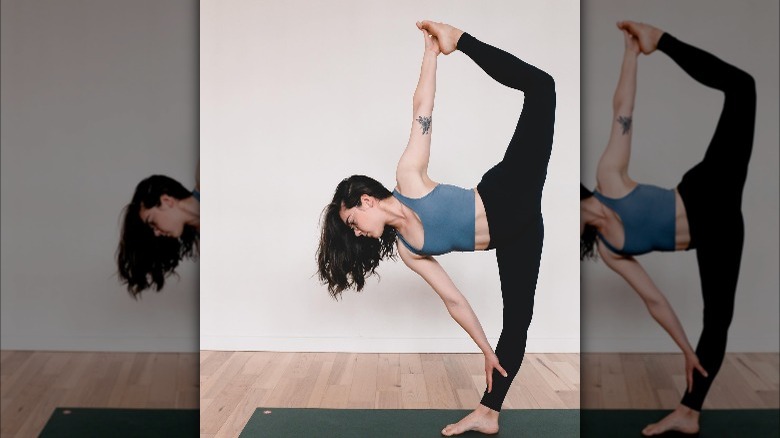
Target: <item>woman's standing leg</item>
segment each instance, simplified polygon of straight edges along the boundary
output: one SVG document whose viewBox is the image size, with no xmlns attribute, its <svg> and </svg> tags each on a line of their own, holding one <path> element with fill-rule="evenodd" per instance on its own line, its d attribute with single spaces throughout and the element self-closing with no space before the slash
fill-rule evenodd
<svg viewBox="0 0 780 438">
<path fill-rule="evenodd" d="M 495 250 L 499 271 L 503 302 L 503 328 L 495 350 L 500 363 L 509 376 L 504 378 L 498 371 L 494 370 L 492 378 L 492 390 L 489 394 L 486 390 L 481 401 L 482 405 L 499 412 L 512 382 L 519 371 L 524 357 L 528 328 L 532 319 L 535 293 L 543 244 L 544 232 L 543 220 L 540 214 L 536 224 L 528 224 L 521 234 L 511 242 L 503 243 Z"/>
<path fill-rule="evenodd" d="M 704 400 L 722 364 L 725 355 L 729 328 L 733 315 L 744 237 L 744 226 L 741 214 L 719 219 L 719 230 L 707 230 L 699 243 L 696 254 L 698 263 L 704 306 L 702 331 L 696 349 L 696 354 L 701 364 L 708 373 L 708 378 L 695 371 L 692 391 L 683 395 L 681 404 L 697 411 L 701 411 Z M 724 232 L 729 236 L 724 236 Z"/>
</svg>

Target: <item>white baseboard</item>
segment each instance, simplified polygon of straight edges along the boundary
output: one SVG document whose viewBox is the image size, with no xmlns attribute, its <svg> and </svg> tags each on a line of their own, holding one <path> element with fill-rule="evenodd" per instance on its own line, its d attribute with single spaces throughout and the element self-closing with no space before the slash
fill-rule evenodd
<svg viewBox="0 0 780 438">
<path fill-rule="evenodd" d="M 668 337 L 648 337 L 644 338 L 630 337 L 603 337 L 594 339 L 583 339 L 581 346 L 581 353 L 681 353 L 680 348 Z M 777 338 L 746 338 L 730 337 L 727 346 L 727 352 L 734 353 L 770 353 L 780 351 L 780 346 Z M 691 339 L 691 343 L 695 349 L 695 339 Z"/>
<path fill-rule="evenodd" d="M 118 337 L 96 336 L 15 336 L 10 339 L 6 337 L 0 338 L 0 349 L 5 350 L 65 351 L 104 352 L 149 352 L 192 353 L 198 352 L 198 340 L 190 337 Z"/>
</svg>

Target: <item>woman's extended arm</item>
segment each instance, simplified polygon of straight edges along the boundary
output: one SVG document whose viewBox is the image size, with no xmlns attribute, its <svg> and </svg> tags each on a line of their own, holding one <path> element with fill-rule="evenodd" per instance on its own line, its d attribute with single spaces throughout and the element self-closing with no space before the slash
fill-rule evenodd
<svg viewBox="0 0 780 438">
<path fill-rule="evenodd" d="M 706 377 L 707 373 L 699 363 L 698 359 L 688 340 L 683 328 L 673 309 L 663 294 L 635 258 L 617 256 L 602 245 L 598 245 L 598 250 L 605 263 L 614 271 L 621 275 L 638 294 L 644 302 L 650 314 L 672 338 L 685 355 L 686 365 L 686 375 L 689 392 L 692 388 L 693 378 L 693 368 L 698 370 Z"/>
<path fill-rule="evenodd" d="M 402 245 L 398 245 L 398 251 L 401 258 L 407 266 L 422 277 L 437 293 L 444 303 L 450 315 L 470 336 L 485 356 L 486 364 L 486 381 L 489 393 L 492 389 L 492 369 L 495 368 L 506 377 L 508 373 L 498 364 L 498 359 L 489 343 L 479 320 L 467 300 L 457 288 L 441 265 L 434 258 L 416 256 Z"/>
<path fill-rule="evenodd" d="M 599 161 L 597 169 L 597 179 L 600 191 L 610 196 L 624 196 L 627 189 L 633 188 L 633 183 L 628 176 L 628 167 L 630 156 L 633 111 L 637 84 L 637 63 L 639 52 L 639 47 L 637 39 L 623 29 L 625 48 L 621 69 L 620 78 L 613 99 L 613 117 L 609 142 Z"/>
<path fill-rule="evenodd" d="M 396 172 L 396 178 L 400 185 L 410 174 L 413 176 L 427 178 L 427 170 L 430 154 L 430 148 L 432 128 L 432 114 L 436 85 L 437 56 L 440 52 L 437 40 L 422 29 L 425 40 L 425 48 L 419 80 L 413 98 L 413 114 L 412 127 L 408 144 L 399 161 Z"/>
</svg>

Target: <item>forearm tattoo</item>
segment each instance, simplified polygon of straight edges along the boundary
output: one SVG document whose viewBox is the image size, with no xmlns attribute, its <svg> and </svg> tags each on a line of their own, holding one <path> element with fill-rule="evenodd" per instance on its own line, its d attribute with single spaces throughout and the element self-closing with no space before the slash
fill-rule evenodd
<svg viewBox="0 0 780 438">
<path fill-rule="evenodd" d="M 432 120 L 432 116 L 418 116 L 417 121 L 421 124 L 422 130 L 422 134 L 424 135 L 429 133 L 431 126 Z"/>
<path fill-rule="evenodd" d="M 630 129 L 631 129 L 632 119 L 631 117 L 619 116 L 617 120 L 620 124 L 622 128 L 622 133 L 623 135 L 627 134 Z"/>
</svg>

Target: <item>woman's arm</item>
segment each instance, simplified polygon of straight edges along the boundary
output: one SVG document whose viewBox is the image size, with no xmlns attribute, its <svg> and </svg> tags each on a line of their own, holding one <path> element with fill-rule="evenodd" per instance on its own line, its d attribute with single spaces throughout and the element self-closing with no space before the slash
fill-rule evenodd
<svg viewBox="0 0 780 438">
<path fill-rule="evenodd" d="M 630 156 L 633 111 L 637 84 L 637 63 L 639 52 L 639 46 L 635 37 L 624 30 L 625 49 L 619 81 L 613 99 L 613 117 L 609 142 L 599 161 L 597 169 L 597 179 L 600 190 L 609 196 L 623 196 L 634 186 L 633 182 L 628 176 L 628 167 Z"/>
<path fill-rule="evenodd" d="M 424 257 L 413 255 L 404 245 L 398 245 L 398 252 L 405 264 L 424 279 L 434 290 L 439 295 L 453 319 L 465 330 L 474 341 L 484 354 L 493 353 L 482 327 L 476 315 L 467 300 L 457 288 L 441 265 L 432 256 Z"/>
<path fill-rule="evenodd" d="M 695 367 L 706 377 L 707 373 L 699 363 L 697 357 L 675 312 L 663 294 L 657 287 L 647 273 L 635 258 L 616 255 L 603 245 L 598 245 L 598 249 L 602 259 L 611 269 L 623 277 L 638 294 L 645 304 L 650 314 L 672 338 L 685 355 L 686 363 L 686 370 L 689 392 L 692 387 L 693 378 L 692 372 Z"/>
<path fill-rule="evenodd" d="M 636 259 L 632 257 L 623 257 L 613 253 L 603 245 L 598 245 L 599 252 L 606 265 L 623 277 L 638 294 L 647 307 L 651 315 L 669 334 L 685 355 L 694 353 L 682 326 L 668 301 Z"/>
<path fill-rule="evenodd" d="M 413 97 L 413 114 L 412 127 L 408 144 L 399 161 L 396 172 L 396 178 L 400 186 L 407 176 L 427 178 L 427 170 L 430 154 L 430 147 L 432 128 L 432 114 L 436 84 L 437 57 L 440 52 L 437 40 L 422 29 L 425 40 L 425 49 L 418 84 Z"/>
<path fill-rule="evenodd" d="M 507 373 L 500 364 L 497 356 L 488 342 L 483 329 L 475 313 L 466 299 L 457 288 L 441 265 L 433 257 L 423 257 L 412 254 L 404 245 L 398 245 L 398 251 L 401 258 L 408 267 L 418 274 L 433 288 L 443 301 L 450 315 L 469 335 L 483 353 L 485 358 L 486 383 L 488 392 L 492 391 L 493 368 L 497 370 L 502 376 L 507 377 Z"/>
</svg>

